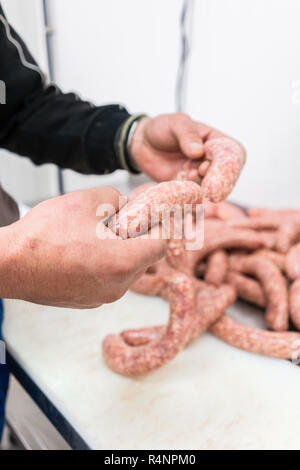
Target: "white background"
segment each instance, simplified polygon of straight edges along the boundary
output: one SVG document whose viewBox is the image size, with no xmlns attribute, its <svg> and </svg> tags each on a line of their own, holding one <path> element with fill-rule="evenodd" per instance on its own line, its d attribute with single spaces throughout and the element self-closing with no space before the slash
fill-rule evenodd
<svg viewBox="0 0 300 470">
<path fill-rule="evenodd" d="M 299 0 L 193 0 L 192 37 L 186 109 L 193 117 L 219 128 L 240 140 L 247 147 L 248 159 L 242 178 L 232 196 L 233 200 L 249 205 L 290 206 L 300 207 L 299 171 L 300 167 L 300 108 L 293 85 L 300 80 L 300 4 Z M 55 79 L 65 91 L 73 90 L 96 103 L 122 102 L 133 112 L 145 111 L 152 115 L 174 110 L 174 91 L 179 52 L 179 18 L 182 0 L 48 0 L 54 32 L 52 43 L 53 48 Z M 127 175 L 115 175 L 107 177 L 83 177 L 67 170 L 65 178 L 68 190 L 99 184 L 117 184 L 127 179 Z M 21 5 L 30 1 L 13 0 Z"/>
</svg>

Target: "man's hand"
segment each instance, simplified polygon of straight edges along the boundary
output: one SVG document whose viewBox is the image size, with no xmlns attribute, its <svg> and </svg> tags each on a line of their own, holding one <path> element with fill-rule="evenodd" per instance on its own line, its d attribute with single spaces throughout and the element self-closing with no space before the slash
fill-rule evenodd
<svg viewBox="0 0 300 470">
<path fill-rule="evenodd" d="M 207 169 L 207 163 L 201 166 L 206 153 L 206 143 L 220 137 L 224 137 L 224 134 L 206 125 L 192 120 L 188 115 L 180 113 L 163 115 L 153 118 L 143 118 L 139 123 L 133 135 L 130 147 L 130 153 L 140 169 L 154 180 L 159 182 L 174 179 L 183 168 L 188 168 L 188 179 L 198 181 L 200 177 L 204 176 Z M 245 151 L 239 143 L 242 152 L 245 157 Z"/>
<path fill-rule="evenodd" d="M 4 252 L 0 269 L 0 295 L 7 298 L 19 298 L 37 303 L 58 306 L 80 308 L 92 308 L 108 302 L 115 301 L 123 295 L 134 280 L 139 276 L 152 264 L 165 254 L 165 241 L 139 238 L 126 240 L 116 239 L 99 239 L 99 233 L 109 229 L 104 226 L 99 228 L 99 205 L 106 204 L 114 210 L 118 210 L 120 193 L 113 188 L 104 187 L 75 192 L 43 202 L 31 210 L 24 218 L 10 226 L 0 229 L 1 244 Z"/>
</svg>

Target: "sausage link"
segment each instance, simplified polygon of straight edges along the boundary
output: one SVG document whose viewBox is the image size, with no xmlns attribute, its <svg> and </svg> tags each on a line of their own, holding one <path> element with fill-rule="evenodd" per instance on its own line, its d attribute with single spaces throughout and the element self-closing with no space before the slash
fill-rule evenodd
<svg viewBox="0 0 300 470">
<path fill-rule="evenodd" d="M 235 289 L 228 285 L 224 285 L 217 289 L 208 286 L 198 293 L 196 305 L 196 314 L 191 323 L 190 334 L 187 340 L 187 345 L 202 333 L 207 330 L 209 326 L 213 324 L 226 310 L 236 299 L 236 294 Z M 144 345 L 152 341 L 164 332 L 166 328 L 165 326 L 156 326 L 152 327 L 138 329 L 126 330 L 121 333 L 124 340 L 128 345 L 135 346 Z"/>
<path fill-rule="evenodd" d="M 240 273 L 232 271 L 227 271 L 226 281 L 236 289 L 238 297 L 248 302 L 256 305 L 262 308 L 266 307 L 266 301 L 264 292 L 259 282 L 244 275 Z"/>
<path fill-rule="evenodd" d="M 148 343 L 157 339 L 164 334 L 166 330 L 166 326 L 162 325 L 147 327 L 135 329 L 131 329 L 125 330 L 121 333 L 123 340 L 130 346 L 140 346 L 148 344 Z"/>
<path fill-rule="evenodd" d="M 247 218 L 246 214 L 245 213 L 242 209 L 235 205 L 226 201 L 217 204 L 216 215 L 216 217 L 224 221 L 227 221 L 233 219 L 243 218 L 243 219 Z"/>
<path fill-rule="evenodd" d="M 128 199 L 132 200 L 136 199 L 140 194 L 144 192 L 151 187 L 156 186 L 156 183 L 152 182 L 148 183 L 147 183 L 140 185 L 134 189 L 133 190 L 130 195 L 130 198 Z"/>
<path fill-rule="evenodd" d="M 154 326 L 135 329 L 131 329 L 125 330 L 121 333 L 123 340 L 129 345 L 134 347 L 139 346 L 145 345 L 155 340 L 164 334 L 166 330 L 166 326 L 162 325 L 157 325 L 159 326 Z"/>
<path fill-rule="evenodd" d="M 294 279 L 300 278 L 300 243 L 298 243 L 291 248 L 286 256 L 285 265 L 285 269 L 288 276 L 291 280 L 296 280 Z"/>
<path fill-rule="evenodd" d="M 267 249 L 271 250 L 275 248 L 277 240 L 277 234 L 275 231 L 261 230 L 262 231 L 258 231 L 257 234 L 261 239 L 264 247 Z"/>
<path fill-rule="evenodd" d="M 180 271 L 174 269 L 167 263 L 165 259 L 162 259 L 149 268 L 148 268 L 146 272 L 130 286 L 130 290 L 137 293 L 150 296 L 155 296 L 159 295 L 168 301 L 169 295 L 169 285 L 173 276 Z M 194 288 L 198 291 L 206 287 L 206 284 L 202 281 L 192 276 L 191 275 L 191 280 L 194 284 Z"/>
<path fill-rule="evenodd" d="M 104 339 L 102 347 L 104 359 L 109 367 L 116 372 L 123 375 L 132 376 L 140 375 L 160 367 L 172 359 L 183 349 L 190 334 L 191 321 L 195 313 L 195 291 L 193 283 L 188 277 L 183 274 L 175 274 L 171 280 L 169 297 L 170 305 L 170 316 L 168 326 L 162 333 L 162 335 L 145 345 L 134 347 L 128 345 L 120 334 L 116 335 L 109 335 Z"/>
<path fill-rule="evenodd" d="M 288 303 L 288 294 L 286 281 L 279 269 L 273 262 L 263 257 L 253 255 L 246 257 L 235 257 L 230 259 L 230 268 L 246 274 L 255 276 L 260 282 L 264 291 L 267 303 L 266 318 L 266 322 L 269 328 L 275 331 L 284 331 L 288 329 L 289 312 Z"/>
<path fill-rule="evenodd" d="M 221 137 L 216 139 L 208 140 L 204 145 L 207 160 L 211 160 L 211 164 L 209 170 L 203 178 L 202 185 L 205 197 L 212 202 L 217 203 L 225 200 L 232 190 L 241 172 L 245 162 L 245 154 L 243 149 L 238 143 L 227 137 Z"/>
<path fill-rule="evenodd" d="M 266 217 L 259 217 L 237 218 L 228 220 L 228 224 L 233 228 L 246 228 L 254 230 L 276 230 L 280 225 L 282 221 L 276 216 L 270 216 Z"/>
<path fill-rule="evenodd" d="M 194 182 L 188 181 L 170 181 L 151 186 L 141 193 L 134 199 L 128 202 L 110 221 L 110 228 L 118 235 L 124 238 L 136 237 L 146 232 L 150 227 L 152 222 L 158 223 L 162 221 L 167 214 L 176 206 L 183 209 L 185 205 L 191 204 L 200 204 L 202 201 L 202 191 L 199 185 Z"/>
<path fill-rule="evenodd" d="M 267 249 L 261 249 L 263 250 L 259 250 L 255 253 L 256 255 L 265 257 L 270 260 L 275 264 L 276 264 L 278 268 L 282 271 L 286 270 L 285 269 L 285 256 L 281 253 L 279 253 L 275 251 Z"/>
<path fill-rule="evenodd" d="M 165 282 L 160 276 L 155 274 L 151 275 L 145 273 L 130 286 L 130 290 L 137 293 L 150 296 L 158 296 L 163 290 L 165 286 Z"/>
<path fill-rule="evenodd" d="M 204 201 L 205 217 L 208 218 L 216 218 L 225 221 L 232 219 L 247 218 L 246 214 L 242 209 L 235 205 L 226 201 L 221 202 L 217 204 L 215 204 L 207 200 Z"/>
<path fill-rule="evenodd" d="M 213 285 L 217 287 L 221 286 L 224 282 L 228 268 L 228 255 L 224 250 L 220 249 L 212 253 L 208 258 L 206 268 L 205 276 L 204 278 L 207 283 Z"/>
<path fill-rule="evenodd" d="M 287 221 L 281 224 L 278 230 L 277 237 L 276 246 L 277 250 L 281 253 L 287 253 L 288 251 L 295 242 L 299 240 L 300 230 L 300 225 L 298 221 L 290 220 L 292 221 Z"/>
<path fill-rule="evenodd" d="M 300 212 L 299 210 L 291 209 L 279 209 L 273 210 L 275 209 L 255 208 L 249 208 L 247 211 L 248 216 L 251 217 L 259 217 L 263 218 L 268 217 L 275 217 L 273 216 L 279 217 L 282 221 L 282 218 L 300 217 Z"/>
<path fill-rule="evenodd" d="M 185 241 L 182 239 L 172 239 L 168 241 L 166 257 L 167 262 L 172 268 L 190 275 L 192 274 L 192 269 L 190 265 L 191 264 L 188 260 L 189 256 L 187 251 L 185 248 Z"/>
<path fill-rule="evenodd" d="M 188 343 L 192 341 L 202 333 L 208 329 L 226 310 L 229 306 L 235 302 L 236 298 L 236 289 L 226 283 L 220 287 L 212 291 L 207 288 L 200 291 L 197 296 L 196 309 L 197 314 L 194 318 L 193 325 Z"/>
<path fill-rule="evenodd" d="M 295 327 L 299 330 L 300 330 L 300 278 L 296 280 L 295 280 L 291 286 L 290 288 L 289 295 L 290 309 L 291 319 Z"/>
<path fill-rule="evenodd" d="M 243 325 L 224 314 L 215 324 L 210 327 L 210 331 L 219 338 L 231 345 L 237 348 L 250 352 L 265 355 L 271 357 L 297 360 L 300 356 L 300 334 L 295 332 L 273 332 L 260 329 L 252 328 Z"/>
<path fill-rule="evenodd" d="M 175 269 L 185 273 L 190 276 L 195 276 L 196 268 L 201 262 L 203 260 L 212 253 L 220 249 L 226 249 L 239 248 L 249 250 L 253 250 L 264 247 L 264 241 L 257 232 L 246 230 L 239 230 L 223 229 L 217 225 L 220 229 L 214 230 L 214 223 L 208 231 L 206 222 L 205 231 L 205 239 L 203 248 L 199 250 L 185 250 L 184 240 L 170 240 L 168 247 L 166 258 L 168 263 Z"/>
<path fill-rule="evenodd" d="M 222 235 L 226 230 L 226 233 L 232 233 L 233 229 L 227 225 L 227 223 L 216 218 L 210 218 L 204 220 L 204 230 L 205 240 L 212 238 L 218 235 Z"/>
<path fill-rule="evenodd" d="M 137 293 L 152 296 L 160 295 L 164 288 L 168 286 L 171 278 L 175 271 L 168 265 L 164 259 L 160 260 L 152 266 L 149 267 L 145 273 L 130 286 L 131 290 Z"/>
<path fill-rule="evenodd" d="M 196 265 L 200 263 L 206 257 L 213 252 L 220 249 L 227 249 L 238 248 L 250 250 L 255 250 L 262 247 L 263 243 L 261 239 L 257 233 L 250 231 L 246 231 L 240 230 L 232 231 L 231 231 L 208 238 L 205 237 L 205 241 L 204 246 L 201 250 L 193 252 L 189 255 L 190 268 L 190 272 L 194 273 Z"/>
<path fill-rule="evenodd" d="M 274 248 L 275 248 L 277 240 L 277 235 L 276 231 L 272 230 L 262 230 L 260 229 L 255 232 L 263 247 L 270 250 Z M 256 226 L 250 227 L 245 226 L 248 225 L 252 225 L 250 224 L 246 224 L 243 228 L 241 223 L 237 223 L 235 218 L 235 220 L 231 221 L 228 223 L 233 224 L 231 227 L 232 230 L 241 230 L 248 231 L 248 232 L 252 231 L 252 232 L 256 230 Z M 240 225 L 240 227 L 237 226 Z"/>
</svg>

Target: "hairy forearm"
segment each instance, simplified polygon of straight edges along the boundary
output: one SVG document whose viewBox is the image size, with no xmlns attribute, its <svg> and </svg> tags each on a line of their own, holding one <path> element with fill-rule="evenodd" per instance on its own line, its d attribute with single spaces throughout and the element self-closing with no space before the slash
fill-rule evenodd
<svg viewBox="0 0 300 470">
<path fill-rule="evenodd" d="M 16 223 L 5 227 L 0 228 L 0 250 L 1 254 L 0 271 L 0 298 L 18 298 L 19 296 L 18 292 L 20 285 L 20 281 L 18 271 L 18 261 L 21 257 L 21 252 L 16 233 Z"/>
</svg>

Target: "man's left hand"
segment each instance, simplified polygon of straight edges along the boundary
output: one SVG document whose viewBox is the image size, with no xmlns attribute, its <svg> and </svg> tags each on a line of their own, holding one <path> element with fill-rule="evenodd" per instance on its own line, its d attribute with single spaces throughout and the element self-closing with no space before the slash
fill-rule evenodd
<svg viewBox="0 0 300 470">
<path fill-rule="evenodd" d="M 187 176 L 189 180 L 199 181 L 199 177 L 204 176 L 205 167 L 200 163 L 203 163 L 205 155 L 205 143 L 217 138 L 226 137 L 223 133 L 202 123 L 192 120 L 188 115 L 181 113 L 160 115 L 154 118 L 145 118 L 141 119 L 134 133 L 130 146 L 130 154 L 140 169 L 154 180 L 158 182 L 174 179 L 182 169 L 187 169 Z M 246 150 L 238 143 L 244 155 Z"/>
</svg>

